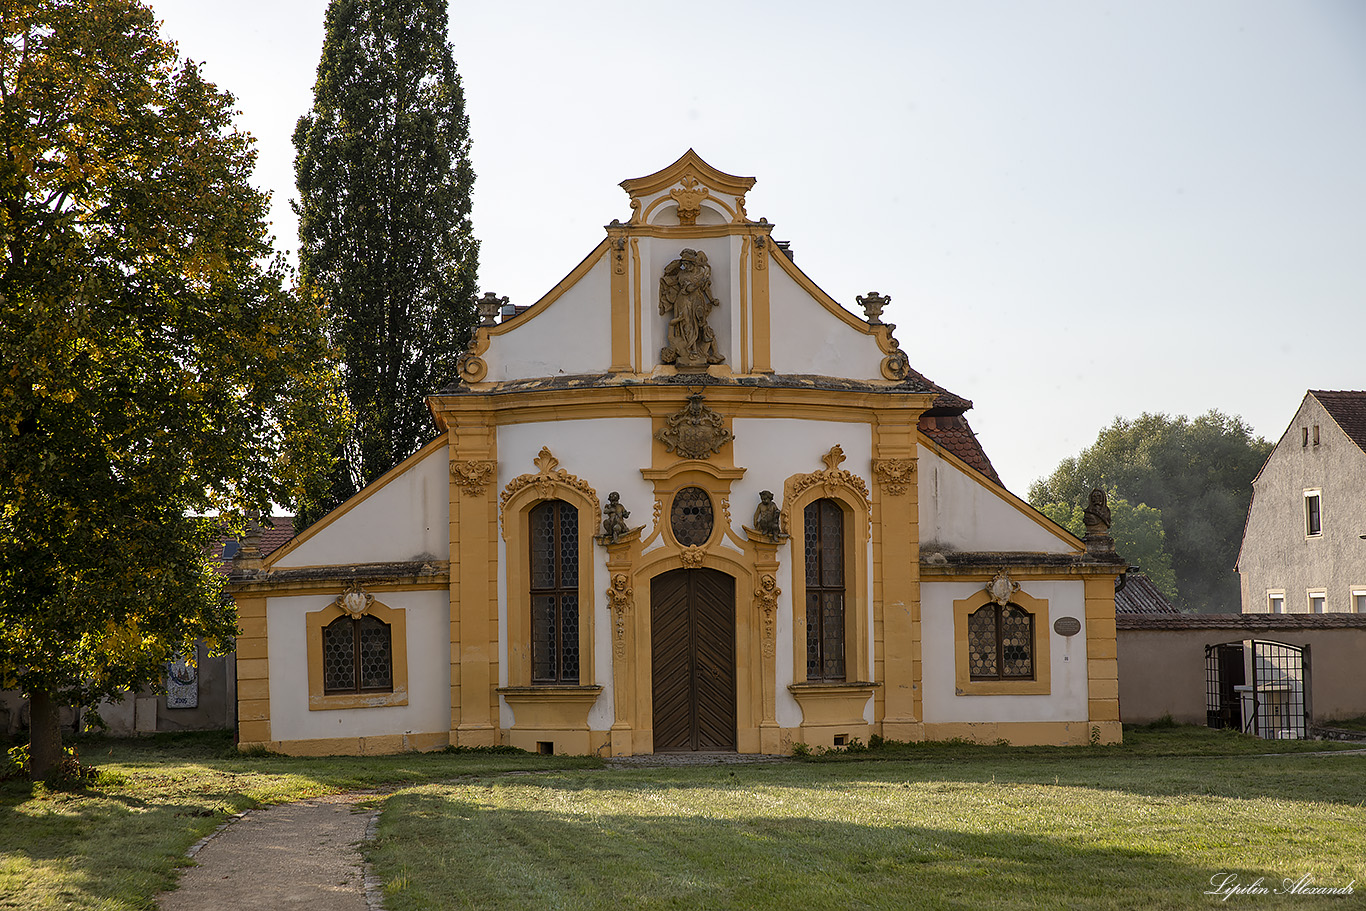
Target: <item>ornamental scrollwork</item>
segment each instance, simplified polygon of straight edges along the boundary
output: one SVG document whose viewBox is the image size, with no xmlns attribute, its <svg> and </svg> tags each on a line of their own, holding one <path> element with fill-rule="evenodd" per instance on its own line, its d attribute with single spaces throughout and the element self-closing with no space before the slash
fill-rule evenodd
<svg viewBox="0 0 1366 911">
<path fill-rule="evenodd" d="M 765 657 L 773 658 L 775 651 L 775 627 L 777 602 L 782 590 L 777 585 L 776 577 L 770 573 L 766 573 L 761 577 L 759 586 L 754 591 L 755 605 L 763 614 L 763 653 Z"/>
<path fill-rule="evenodd" d="M 703 404 L 703 394 L 695 393 L 688 397 L 688 405 L 678 412 L 665 418 L 665 426 L 655 433 L 655 438 L 664 444 L 667 452 L 673 452 L 682 458 L 693 459 L 706 459 L 736 438 L 724 425 L 723 417 Z"/>
<path fill-rule="evenodd" d="M 527 488 L 533 488 L 540 499 L 561 499 L 560 494 L 566 491 L 575 491 L 591 502 L 593 513 L 592 527 L 599 527 L 602 519 L 601 508 L 596 492 L 587 482 L 559 467 L 559 460 L 544 445 L 533 462 L 539 470 L 534 474 L 523 474 L 512 479 L 501 492 L 499 503 L 503 538 L 507 540 L 506 519 L 506 507 L 511 498 Z"/>
<path fill-rule="evenodd" d="M 626 573 L 618 572 L 612 575 L 611 585 L 607 591 L 609 610 L 614 613 L 615 653 L 618 658 L 625 658 L 625 618 L 633 604 L 633 590 L 629 584 L 629 578 Z"/>
<path fill-rule="evenodd" d="M 496 462 L 484 460 L 451 461 L 451 473 L 454 480 L 464 491 L 467 496 L 477 496 L 482 494 L 488 484 L 496 476 Z"/>
<path fill-rule="evenodd" d="M 703 566 L 706 552 L 702 545 L 694 545 L 682 549 L 680 553 L 680 557 L 683 567 L 689 569 L 701 568 Z"/>
<path fill-rule="evenodd" d="M 885 492 L 893 496 L 900 496 L 904 494 L 907 488 L 913 481 L 913 476 L 916 469 L 916 461 L 909 459 L 894 458 L 874 461 L 874 471 Z"/>
<path fill-rule="evenodd" d="M 854 495 L 862 504 L 866 510 L 871 510 L 871 498 L 866 482 L 857 475 L 838 466 L 847 459 L 840 445 L 837 444 L 821 457 L 827 466 L 825 470 L 808 474 L 796 475 L 788 479 L 785 488 L 784 506 L 782 512 L 784 534 L 791 534 L 790 504 L 805 491 L 813 487 L 822 487 L 825 497 L 833 497 L 841 490 Z"/>
<path fill-rule="evenodd" d="M 984 587 L 993 602 L 1003 607 L 1008 604 L 1021 587 L 1020 583 L 1013 581 L 1010 577 L 1008 570 L 1002 568 Z"/>
<path fill-rule="evenodd" d="M 363 616 L 369 611 L 375 600 L 374 596 L 366 591 L 358 583 L 351 586 L 333 602 L 335 606 L 339 607 L 348 615 L 353 618 L 358 619 Z"/>
</svg>

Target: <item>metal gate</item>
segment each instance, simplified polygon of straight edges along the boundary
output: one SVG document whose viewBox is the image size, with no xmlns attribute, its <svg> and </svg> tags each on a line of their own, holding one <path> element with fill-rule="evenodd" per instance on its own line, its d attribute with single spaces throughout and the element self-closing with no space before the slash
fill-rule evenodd
<svg viewBox="0 0 1366 911">
<path fill-rule="evenodd" d="M 1312 712 L 1310 696 L 1310 652 L 1308 644 L 1302 647 L 1267 640 L 1246 640 L 1239 642 L 1206 646 L 1207 724 L 1213 728 L 1233 728 L 1266 739 L 1306 739 Z"/>
</svg>

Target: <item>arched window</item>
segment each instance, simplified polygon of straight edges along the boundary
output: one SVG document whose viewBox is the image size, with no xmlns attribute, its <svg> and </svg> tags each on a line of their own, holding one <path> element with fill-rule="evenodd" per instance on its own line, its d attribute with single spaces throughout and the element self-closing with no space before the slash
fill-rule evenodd
<svg viewBox="0 0 1366 911">
<path fill-rule="evenodd" d="M 813 681 L 845 680 L 845 609 L 844 514 L 838 503 L 832 499 L 819 499 L 807 505 L 804 511 L 805 579 L 807 622 L 807 678 Z"/>
<path fill-rule="evenodd" d="M 323 628 L 322 644 L 323 670 L 323 690 L 325 694 L 393 692 L 393 658 L 390 626 L 376 617 L 369 615 L 356 619 L 348 615 L 337 618 Z"/>
<path fill-rule="evenodd" d="M 578 509 L 562 500 L 548 500 L 534 507 L 529 514 L 532 683 L 578 684 L 580 679 L 578 529 Z"/>
<path fill-rule="evenodd" d="M 970 676 L 972 680 L 1007 680 L 1034 679 L 1034 616 L 1015 604 L 1000 605 L 989 602 L 968 616 L 968 643 Z"/>
</svg>

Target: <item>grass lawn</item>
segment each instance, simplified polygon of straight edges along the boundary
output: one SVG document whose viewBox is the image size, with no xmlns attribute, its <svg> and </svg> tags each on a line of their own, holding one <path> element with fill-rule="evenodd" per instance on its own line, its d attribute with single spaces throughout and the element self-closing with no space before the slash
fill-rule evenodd
<svg viewBox="0 0 1366 911">
<path fill-rule="evenodd" d="M 187 848 L 231 814 L 251 806 L 345 790 L 385 788 L 379 837 L 369 850 L 390 910 L 456 908 L 1089 908 L 1181 908 L 1241 903 L 1246 907 L 1358 907 L 1365 890 L 1366 756 L 1264 756 L 1260 753 L 1325 748 L 1187 728 L 1128 732 L 1123 747 L 1013 748 L 941 744 L 903 746 L 773 765 L 607 770 L 595 759 L 528 755 L 442 754 L 314 759 L 237 755 L 219 735 L 85 743 L 82 757 L 101 766 L 106 777 L 84 791 L 62 793 L 17 781 L 0 783 L 0 909 L 151 909 L 156 892 L 171 885 Z M 1353 897 L 1203 895 L 1219 872 L 1273 888 L 1309 873 L 1320 886 L 1359 882 Z"/>
</svg>

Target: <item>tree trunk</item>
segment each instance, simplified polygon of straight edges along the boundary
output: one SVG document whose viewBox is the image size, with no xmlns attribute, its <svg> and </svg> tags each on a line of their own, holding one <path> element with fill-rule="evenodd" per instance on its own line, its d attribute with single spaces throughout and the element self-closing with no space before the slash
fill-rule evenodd
<svg viewBox="0 0 1366 911">
<path fill-rule="evenodd" d="M 60 707 L 47 691 L 34 691 L 30 696 L 30 779 L 36 781 L 42 780 L 61 763 L 63 754 L 62 737 L 60 722 Z"/>
</svg>

